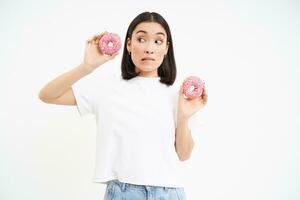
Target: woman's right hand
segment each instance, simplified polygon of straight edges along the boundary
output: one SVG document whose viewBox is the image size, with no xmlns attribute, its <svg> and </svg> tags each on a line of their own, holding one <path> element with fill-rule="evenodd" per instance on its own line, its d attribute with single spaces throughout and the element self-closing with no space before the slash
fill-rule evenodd
<svg viewBox="0 0 300 200">
<path fill-rule="evenodd" d="M 118 56 L 118 52 L 114 54 L 110 55 L 104 55 L 101 51 L 98 45 L 99 45 L 99 41 L 102 36 L 108 32 L 104 32 L 99 35 L 95 35 L 92 39 L 86 41 L 85 51 L 84 55 L 84 59 L 83 61 L 84 65 L 87 69 L 87 70 L 92 72 L 93 71 L 101 65 L 108 61 L 109 60 L 113 59 L 117 54 Z"/>
</svg>

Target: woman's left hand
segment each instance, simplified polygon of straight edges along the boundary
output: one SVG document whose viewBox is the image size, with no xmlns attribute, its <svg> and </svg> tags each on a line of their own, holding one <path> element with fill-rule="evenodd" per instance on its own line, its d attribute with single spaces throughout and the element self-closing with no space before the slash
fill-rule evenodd
<svg viewBox="0 0 300 200">
<path fill-rule="evenodd" d="M 183 85 L 181 85 L 179 92 L 178 106 L 178 110 L 177 117 L 181 119 L 189 119 L 192 115 L 198 111 L 206 105 L 208 96 L 207 93 L 205 86 L 201 95 L 201 96 L 195 98 L 191 100 L 186 99 L 184 98 L 183 89 Z"/>
</svg>

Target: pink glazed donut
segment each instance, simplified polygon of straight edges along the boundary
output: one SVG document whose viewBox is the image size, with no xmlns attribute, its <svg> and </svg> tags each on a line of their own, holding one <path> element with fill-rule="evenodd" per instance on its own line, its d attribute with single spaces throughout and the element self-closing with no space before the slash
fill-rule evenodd
<svg viewBox="0 0 300 200">
<path fill-rule="evenodd" d="M 202 94 L 204 87 L 205 84 L 199 77 L 195 76 L 190 76 L 184 80 L 183 83 L 183 94 L 189 99 L 193 99 L 200 96 Z"/>
<path fill-rule="evenodd" d="M 116 34 L 112 33 L 107 33 L 102 36 L 99 41 L 99 47 L 102 53 L 107 55 L 111 55 L 119 51 L 121 47 L 121 41 L 120 37 Z"/>
</svg>

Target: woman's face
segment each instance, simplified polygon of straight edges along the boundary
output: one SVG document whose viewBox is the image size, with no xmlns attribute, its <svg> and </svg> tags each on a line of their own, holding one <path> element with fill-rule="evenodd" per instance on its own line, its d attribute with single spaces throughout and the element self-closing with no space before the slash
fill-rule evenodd
<svg viewBox="0 0 300 200">
<path fill-rule="evenodd" d="M 132 37 L 127 39 L 127 49 L 131 54 L 131 58 L 136 68 L 135 67 L 136 72 L 140 72 L 140 76 L 149 77 L 158 77 L 157 69 L 163 61 L 164 57 L 167 53 L 168 50 L 167 35 L 163 27 L 159 23 L 153 22 L 143 22 L 138 24 L 132 33 Z"/>
</svg>

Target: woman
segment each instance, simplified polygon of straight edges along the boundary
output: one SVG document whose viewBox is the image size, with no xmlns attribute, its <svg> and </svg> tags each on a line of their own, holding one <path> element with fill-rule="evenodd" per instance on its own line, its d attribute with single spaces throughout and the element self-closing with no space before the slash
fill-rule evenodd
<svg viewBox="0 0 300 200">
<path fill-rule="evenodd" d="M 84 85 L 79 80 L 91 73 L 108 61 L 114 58 L 119 54 L 105 55 L 96 47 L 104 33 L 97 35 L 86 43 L 85 53 L 83 62 L 75 68 L 61 75 L 47 84 L 40 92 L 39 96 L 41 100 L 47 103 L 66 105 L 76 105 L 81 116 L 91 112 L 96 116 L 97 128 L 95 182 L 107 184 L 104 199 L 127 199 L 131 200 L 156 199 L 166 200 L 187 199 L 180 177 L 181 161 L 187 160 L 190 156 L 194 143 L 188 125 L 188 119 L 207 103 L 207 94 L 205 89 L 200 97 L 193 100 L 184 99 L 182 88 L 178 91 L 173 86 L 176 76 L 176 67 L 173 49 L 173 42 L 168 24 L 160 14 L 153 12 L 144 12 L 135 17 L 129 26 L 126 35 L 121 67 L 122 77 L 106 77 L 89 85 Z"/>
</svg>

